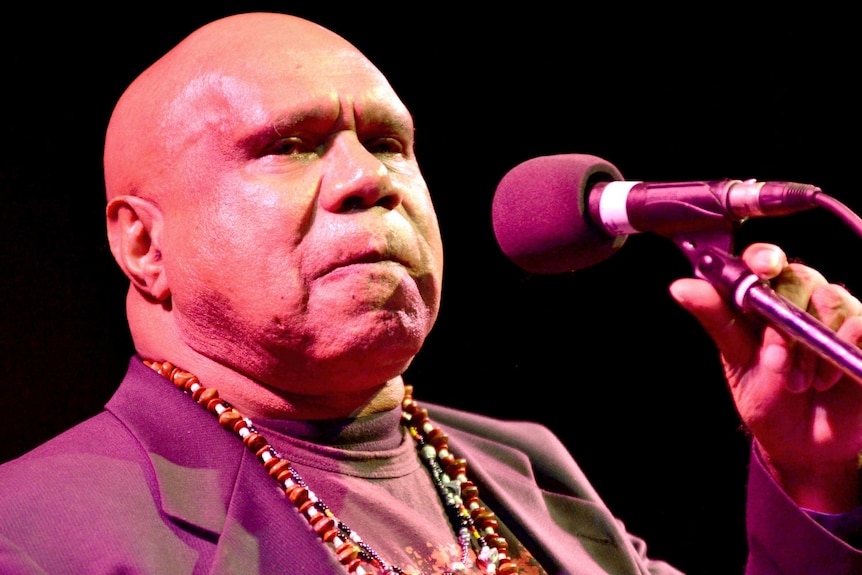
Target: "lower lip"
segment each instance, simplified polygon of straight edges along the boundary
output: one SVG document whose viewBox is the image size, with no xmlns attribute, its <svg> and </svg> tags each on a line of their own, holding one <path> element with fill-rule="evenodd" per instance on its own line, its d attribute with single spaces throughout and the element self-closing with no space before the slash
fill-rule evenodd
<svg viewBox="0 0 862 575">
<path fill-rule="evenodd" d="M 401 311 L 408 307 L 408 302 L 420 297 L 415 293 L 418 288 L 416 280 L 412 278 L 404 266 L 395 262 L 356 263 L 338 267 L 319 278 L 312 289 L 322 301 L 328 301 L 334 306 L 342 306 L 348 301 L 350 306 L 357 306 L 362 309 L 381 310 L 385 309 Z M 408 298 L 407 294 L 414 294 Z"/>
<path fill-rule="evenodd" d="M 386 261 L 353 263 L 339 266 L 323 275 L 326 277 L 335 277 L 357 273 L 368 274 L 396 273 L 400 274 L 406 272 L 406 268 L 399 263 L 387 259 Z"/>
</svg>

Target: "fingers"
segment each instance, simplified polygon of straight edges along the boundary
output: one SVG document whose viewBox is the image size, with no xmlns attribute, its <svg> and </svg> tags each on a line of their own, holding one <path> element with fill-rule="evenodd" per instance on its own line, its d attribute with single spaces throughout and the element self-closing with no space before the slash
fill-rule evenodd
<svg viewBox="0 0 862 575">
<path fill-rule="evenodd" d="M 813 311 L 809 309 L 812 295 L 816 290 L 824 288 L 829 285 L 826 279 L 821 273 L 814 269 L 798 263 L 790 263 L 776 276 L 772 279 L 771 284 L 774 290 L 804 310 Z"/>
<path fill-rule="evenodd" d="M 862 303 L 841 285 L 831 283 L 817 270 L 800 263 L 788 263 L 785 255 L 781 249 L 771 244 L 757 243 L 748 247 L 743 254 L 743 261 L 758 277 L 769 279 L 774 291 L 818 319 L 833 330 L 837 330 L 848 317 L 862 314 Z"/>
<path fill-rule="evenodd" d="M 776 332 L 767 335 L 767 340 L 761 342 L 762 323 L 758 326 L 757 318 L 748 317 L 723 300 L 716 290 L 708 282 L 691 279 L 680 279 L 669 286 L 672 297 L 698 320 L 716 344 L 727 364 L 743 371 L 758 359 L 760 344 L 764 343 L 764 352 L 768 352 L 765 357 L 767 367 L 779 373 L 789 373 L 792 360 L 788 353 L 788 342 Z M 742 254 L 743 262 L 759 277 L 776 282 L 790 300 L 803 308 L 807 306 L 810 292 L 806 291 L 816 277 L 808 278 L 803 268 L 798 275 L 785 272 L 789 265 L 785 253 L 776 245 L 764 243 L 753 243 Z"/>
<path fill-rule="evenodd" d="M 842 379 L 845 374 L 841 369 L 798 342 L 788 338 L 773 326 L 760 324 L 723 301 L 717 292 L 708 282 L 691 279 L 682 279 L 673 283 L 670 289 L 672 297 L 699 321 L 717 345 L 723 357 L 727 374 L 741 375 L 758 365 L 767 372 L 784 380 L 784 388 L 792 393 L 802 393 L 813 388 L 820 391 L 828 389 Z M 800 263 L 789 263 L 783 250 L 772 244 L 754 243 L 745 250 L 742 257 L 747 266 L 759 277 L 768 280 L 776 292 L 836 332 L 836 336 L 857 346 L 862 342 L 862 302 L 841 285 L 831 284 L 819 271 Z"/>
<path fill-rule="evenodd" d="M 764 279 L 772 279 L 779 275 L 787 265 L 787 258 L 783 250 L 772 244 L 762 243 L 753 243 L 744 250 L 742 258 L 745 263 L 755 274 Z"/>
<path fill-rule="evenodd" d="M 833 330 L 839 330 L 848 318 L 862 315 L 862 303 L 845 288 L 837 284 L 826 284 L 824 279 L 822 284 L 817 285 L 809 298 L 807 309 L 813 315 Z"/>
<path fill-rule="evenodd" d="M 818 271 L 800 263 L 788 263 L 777 275 L 769 262 L 770 256 L 779 261 L 782 257 L 774 246 L 760 244 L 745 255 L 746 262 L 753 271 L 762 277 L 769 277 L 775 291 L 834 331 L 837 337 L 857 346 L 862 339 L 862 302 L 841 285 L 831 283 Z M 786 372 L 786 389 L 793 393 L 801 393 L 813 388 L 818 391 L 826 391 L 843 378 L 844 372 L 835 365 L 795 342 L 768 341 L 771 329 L 767 329 L 764 339 L 761 360 L 763 364 L 778 373 Z"/>
<path fill-rule="evenodd" d="M 747 365 L 753 358 L 760 342 L 745 321 L 739 321 L 739 313 L 724 301 L 713 286 L 704 280 L 688 278 L 677 280 L 670 285 L 671 296 L 685 309 L 695 317 L 715 343 L 722 356 L 732 365 Z"/>
<path fill-rule="evenodd" d="M 836 330 L 837 337 L 849 343 L 858 347 L 862 344 L 862 305 L 859 300 L 851 295 L 841 286 L 831 285 L 826 289 L 818 290 L 812 297 L 812 301 L 826 299 L 830 304 L 820 304 L 813 307 L 827 310 L 819 312 L 824 324 Z M 817 376 L 813 382 L 813 386 L 818 392 L 827 390 L 837 383 L 845 375 L 844 371 L 830 364 L 823 363 L 818 370 Z M 844 295 L 836 304 L 835 293 Z"/>
</svg>

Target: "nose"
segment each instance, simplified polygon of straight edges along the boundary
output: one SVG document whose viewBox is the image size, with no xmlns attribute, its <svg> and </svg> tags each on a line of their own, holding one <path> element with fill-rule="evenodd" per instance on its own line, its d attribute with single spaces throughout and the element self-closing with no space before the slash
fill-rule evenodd
<svg viewBox="0 0 862 575">
<path fill-rule="evenodd" d="M 338 133 L 326 155 L 327 163 L 321 186 L 320 202 L 323 208 L 333 212 L 347 212 L 368 209 L 375 206 L 380 206 L 388 210 L 396 208 L 402 202 L 402 191 L 392 180 L 389 169 L 380 159 L 362 145 L 355 133 L 351 131 Z"/>
</svg>

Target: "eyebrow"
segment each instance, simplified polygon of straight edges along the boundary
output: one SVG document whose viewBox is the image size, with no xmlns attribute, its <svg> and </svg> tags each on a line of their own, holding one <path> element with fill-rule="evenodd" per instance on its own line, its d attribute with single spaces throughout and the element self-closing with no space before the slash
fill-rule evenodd
<svg viewBox="0 0 862 575">
<path fill-rule="evenodd" d="M 284 114 L 280 114 L 270 121 L 254 123 L 254 125 L 245 127 L 246 131 L 236 139 L 236 146 L 244 150 L 255 150 L 267 144 L 275 137 L 282 137 L 302 131 L 318 131 L 331 128 L 338 120 L 338 116 L 333 114 L 331 109 L 320 107 L 310 107 L 297 109 Z"/>
<path fill-rule="evenodd" d="M 335 115 L 331 109 L 320 107 L 304 108 L 280 115 L 273 121 L 269 123 L 268 129 L 277 135 L 282 135 L 294 131 L 299 127 L 311 127 L 328 126 L 337 123 L 341 115 L 339 111 Z"/>
<path fill-rule="evenodd" d="M 318 132 L 331 130 L 338 124 L 342 115 L 340 111 L 328 106 L 308 106 L 277 115 L 271 122 L 251 127 L 247 134 L 238 139 L 237 143 L 243 150 L 255 149 L 266 144 L 274 137 L 281 137 L 303 131 Z M 366 130 L 406 135 L 415 140 L 415 129 L 411 115 L 395 112 L 384 106 L 372 105 L 366 106 L 361 114 L 355 114 L 357 124 L 356 128 L 359 132 Z"/>
<path fill-rule="evenodd" d="M 264 143 L 275 137 L 282 137 L 304 132 L 317 132 L 330 129 L 338 122 L 339 115 L 328 109 L 321 107 L 314 108 L 301 108 L 263 120 L 251 126 L 247 126 L 248 134 L 239 139 L 239 144 L 245 147 Z"/>
<path fill-rule="evenodd" d="M 371 130 L 379 132 L 386 132 L 408 136 L 415 140 L 415 127 L 412 115 L 407 110 L 395 109 L 372 102 L 367 103 L 361 114 L 355 112 L 354 116 L 356 119 L 358 131 Z"/>
</svg>

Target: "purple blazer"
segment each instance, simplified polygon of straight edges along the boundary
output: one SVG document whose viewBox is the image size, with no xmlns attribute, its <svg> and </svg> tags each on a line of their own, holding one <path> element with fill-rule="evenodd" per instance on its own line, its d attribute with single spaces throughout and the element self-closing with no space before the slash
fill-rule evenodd
<svg viewBox="0 0 862 575">
<path fill-rule="evenodd" d="M 104 411 L 15 460 L 0 465 L 0 574 L 151 574 L 156 575 L 229 574 L 264 575 L 290 573 L 329 575 L 343 573 L 341 565 L 284 497 L 254 455 L 207 413 L 133 356 L 124 379 Z M 606 507 L 560 441 L 545 427 L 533 423 L 501 421 L 440 406 L 426 405 L 433 420 L 449 435 L 451 448 L 468 460 L 485 501 L 552 575 L 679 573 L 667 564 L 647 559 L 644 542 L 628 533 Z M 775 485 L 755 457 L 752 461 L 749 486 L 748 521 L 750 552 L 747 574 L 862 574 L 862 554 L 837 539 L 797 508 Z"/>
</svg>

